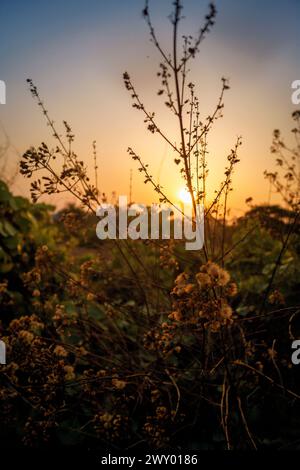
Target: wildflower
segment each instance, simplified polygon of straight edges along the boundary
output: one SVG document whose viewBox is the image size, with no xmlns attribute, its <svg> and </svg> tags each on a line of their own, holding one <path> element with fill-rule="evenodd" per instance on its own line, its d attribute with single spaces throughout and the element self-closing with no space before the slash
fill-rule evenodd
<svg viewBox="0 0 300 470">
<path fill-rule="evenodd" d="M 226 290 L 228 296 L 232 297 L 236 295 L 238 291 L 237 285 L 234 283 L 230 283 L 227 288 L 227 292 Z"/>
<path fill-rule="evenodd" d="M 211 285 L 211 279 L 209 275 L 201 272 L 196 274 L 196 279 L 198 283 L 200 288 L 205 288 Z"/>
<path fill-rule="evenodd" d="M 123 390 L 126 386 L 126 382 L 124 380 L 116 379 L 112 379 L 112 384 L 115 388 L 119 390 Z"/>
<path fill-rule="evenodd" d="M 82 346 L 81 345 L 78 349 L 78 354 L 84 356 L 86 356 L 88 353 L 88 351 Z"/>
<path fill-rule="evenodd" d="M 230 280 L 230 274 L 225 270 L 221 268 L 220 269 L 219 273 L 218 284 L 221 286 L 225 286 Z"/>
<path fill-rule="evenodd" d="M 20 332 L 19 330 L 19 338 L 26 343 L 29 344 L 33 341 L 34 337 L 33 333 L 32 333 L 29 331 L 25 330 L 21 330 Z"/>
<path fill-rule="evenodd" d="M 209 273 L 210 276 L 213 277 L 217 277 L 218 275 L 219 270 L 219 266 L 217 264 L 210 261 L 208 261 L 207 264 L 201 267 L 201 271 Z"/>
<path fill-rule="evenodd" d="M 194 289 L 195 285 L 191 283 L 190 283 L 186 285 L 183 290 L 184 290 L 184 292 L 188 294 L 192 292 Z"/>
<path fill-rule="evenodd" d="M 162 406 L 160 406 L 156 408 L 156 415 L 158 419 L 161 419 L 165 417 L 167 413 L 167 411 L 166 407 Z"/>
<path fill-rule="evenodd" d="M 90 291 L 87 295 L 86 299 L 88 300 L 86 301 L 91 301 L 95 300 L 96 296 L 92 293 Z"/>
<path fill-rule="evenodd" d="M 212 280 L 216 282 L 219 286 L 224 286 L 229 282 L 230 278 L 230 274 L 222 268 L 215 263 L 212 262 L 208 262 L 203 268 L 203 270 L 207 272 L 210 276 Z"/>
<path fill-rule="evenodd" d="M 270 294 L 268 299 L 270 304 L 275 305 L 284 305 L 285 302 L 284 297 L 280 291 L 276 289 L 275 291 Z"/>
<path fill-rule="evenodd" d="M 53 318 L 53 320 L 59 321 L 62 320 L 63 317 L 65 313 L 65 306 L 63 305 L 59 305 L 58 303 L 55 308 L 55 312 Z"/>
<path fill-rule="evenodd" d="M 267 351 L 269 356 L 271 360 L 275 360 L 277 356 L 277 350 L 276 352 L 274 348 L 268 348 L 268 350 Z"/>
<path fill-rule="evenodd" d="M 171 312 L 168 316 L 169 319 L 179 321 L 182 319 L 182 315 L 180 311 L 175 311 Z"/>
<path fill-rule="evenodd" d="M 209 323 L 209 324 L 211 332 L 218 332 L 220 329 L 221 325 L 219 321 L 215 320 Z"/>
<path fill-rule="evenodd" d="M 5 279 L 5 281 L 0 283 L 0 294 L 2 294 L 6 292 L 7 290 L 8 283 Z"/>
<path fill-rule="evenodd" d="M 232 316 L 232 308 L 227 304 L 223 304 L 221 307 L 220 314 L 222 318 L 226 319 L 230 319 Z"/>
<path fill-rule="evenodd" d="M 57 345 L 54 350 L 54 354 L 58 356 L 65 357 L 68 355 L 68 354 L 64 347 L 59 345 Z"/>
<path fill-rule="evenodd" d="M 107 412 L 106 412 L 101 415 L 97 416 L 103 425 L 106 429 L 110 427 L 113 419 L 113 415 Z"/>
<path fill-rule="evenodd" d="M 177 286 L 185 284 L 188 278 L 187 274 L 186 273 L 183 273 L 179 274 L 175 280 L 175 285 L 177 285 Z"/>
<path fill-rule="evenodd" d="M 34 315 L 33 314 L 30 318 L 29 326 L 31 331 L 35 334 L 37 335 L 41 333 L 41 329 L 42 331 L 44 328 L 44 324 Z"/>
<path fill-rule="evenodd" d="M 175 286 L 173 290 L 172 289 L 172 294 L 174 294 L 178 296 L 180 296 L 191 292 L 193 284 L 188 283 L 188 275 L 185 273 L 180 273 L 175 280 Z"/>
<path fill-rule="evenodd" d="M 75 377 L 74 367 L 70 365 L 66 365 L 65 367 L 64 365 L 65 379 L 65 380 L 69 381 L 74 380 L 76 376 Z"/>
</svg>

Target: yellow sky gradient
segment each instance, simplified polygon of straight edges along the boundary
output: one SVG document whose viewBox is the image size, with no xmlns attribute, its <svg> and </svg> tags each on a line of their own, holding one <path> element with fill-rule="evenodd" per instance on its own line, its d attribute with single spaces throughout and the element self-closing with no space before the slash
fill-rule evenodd
<svg viewBox="0 0 300 470">
<path fill-rule="evenodd" d="M 149 185 L 144 185 L 136 164 L 125 151 L 129 145 L 148 163 L 154 179 L 164 186 L 168 196 L 177 203 L 179 190 L 184 184 L 173 161 L 173 153 L 157 134 L 152 135 L 145 128 L 142 114 L 131 107 L 130 97 L 122 82 L 122 73 L 127 70 L 147 108 L 157 112 L 157 123 L 173 141 L 179 141 L 176 119 L 162 104 L 156 93 L 160 85 L 156 75 L 159 58 L 149 41 L 147 29 L 139 15 L 124 16 L 123 21 L 111 12 L 109 27 L 105 23 L 105 14 L 98 25 L 73 30 L 61 38 L 47 38 L 27 49 L 26 54 L 8 62 L 7 105 L 0 107 L 1 121 L 14 146 L 22 153 L 31 145 L 39 145 L 41 141 L 55 144 L 38 108 L 28 92 L 25 81 L 30 76 L 37 85 L 51 116 L 63 133 L 62 120 L 67 120 L 75 133 L 74 149 L 92 170 L 92 141 L 97 140 L 99 160 L 99 180 L 101 189 L 106 193 L 128 194 L 130 169 L 133 169 L 133 200 L 145 203 L 157 202 L 157 196 Z M 264 44 L 255 43 L 255 37 L 248 37 L 240 25 L 239 36 L 234 37 L 228 11 L 230 1 L 220 6 L 216 27 L 203 44 L 199 57 L 192 64 L 191 79 L 195 82 L 203 119 L 212 112 L 219 96 L 222 75 L 229 79 L 231 88 L 225 95 L 224 119 L 218 120 L 209 136 L 209 156 L 208 200 L 213 198 L 214 190 L 219 188 L 226 164 L 226 159 L 238 136 L 242 136 L 243 144 L 239 151 L 241 161 L 235 171 L 230 204 L 234 214 L 239 215 L 245 210 L 245 199 L 251 195 L 256 203 L 267 203 L 269 196 L 269 186 L 263 176 L 263 170 L 275 168 L 269 151 L 273 128 L 281 128 L 287 135 L 292 125 L 290 114 L 295 108 L 291 102 L 291 82 L 298 78 L 299 63 L 295 63 L 295 51 L 288 42 Z M 169 46 L 166 12 L 169 8 L 168 2 L 162 6 L 154 1 L 158 29 L 164 45 Z M 185 30 L 197 31 L 198 22 L 193 15 L 196 5 L 190 1 L 186 7 L 191 9 L 192 16 L 185 24 Z M 19 176 L 15 183 L 14 191 L 28 196 L 28 182 Z M 16 159 L 12 150 L 7 171 L 13 171 Z M 239 21 L 245 24 L 250 21 L 241 8 Z M 278 16 L 287 11 L 283 3 L 275 11 Z M 60 206 L 67 201 L 50 199 Z M 270 10 L 265 10 L 266 19 L 270 20 Z M 298 31 L 290 28 L 291 37 Z M 253 16 L 253 28 L 257 24 Z"/>
</svg>

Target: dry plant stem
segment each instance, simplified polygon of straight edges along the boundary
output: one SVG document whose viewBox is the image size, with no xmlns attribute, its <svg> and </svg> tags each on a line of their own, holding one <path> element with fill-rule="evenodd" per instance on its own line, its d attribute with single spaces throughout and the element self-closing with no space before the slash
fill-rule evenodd
<svg viewBox="0 0 300 470">
<path fill-rule="evenodd" d="M 243 423 L 247 434 L 254 449 L 257 450 L 257 447 L 253 437 L 249 429 L 249 427 L 243 411 L 242 404 L 241 400 L 239 396 L 237 396 L 238 406 Z"/>
<path fill-rule="evenodd" d="M 145 5 L 145 9 L 144 7 L 143 13 L 149 27 L 151 37 L 156 47 L 162 56 L 163 58 L 170 67 L 172 67 L 172 66 L 171 60 L 167 56 L 161 47 L 159 42 L 156 36 L 156 34 L 151 20 L 149 6 L 149 0 L 146 0 Z"/>
<path fill-rule="evenodd" d="M 53 169 L 47 161 L 44 165 L 42 161 L 41 164 L 44 168 L 47 171 L 64 187 L 66 191 L 70 193 L 92 212 L 96 212 L 91 202 L 94 201 L 97 205 L 101 205 L 99 198 L 92 193 L 92 200 L 86 198 L 82 198 L 79 193 L 72 189 L 79 183 L 79 181 L 85 192 L 89 191 L 89 187 L 84 178 L 79 179 L 72 183 L 72 186 L 68 186 L 65 182 Z M 36 87 L 30 79 L 30 89 L 32 94 L 37 100 L 39 106 L 40 106 L 48 124 L 51 128 L 54 136 L 58 141 L 63 151 L 66 158 L 69 158 L 75 169 L 77 164 L 72 156 L 71 144 L 72 138 L 69 139 L 69 148 L 67 148 L 55 127 L 53 120 L 51 120 Z M 116 240 L 115 239 L 115 244 L 125 262 L 129 268 L 143 296 L 148 314 L 150 317 L 149 304 L 148 306 L 147 296 L 139 279 L 137 273 L 132 266 L 130 262 Z M 97 159 L 96 144 L 94 140 L 93 145 L 95 180 L 97 192 L 98 192 L 97 165 Z M 129 245 L 128 241 L 124 239 L 123 243 L 131 252 L 135 252 Z"/>
<path fill-rule="evenodd" d="M 93 152 L 94 166 L 95 182 L 95 186 L 98 193 L 99 195 L 98 177 L 98 171 L 97 156 L 97 152 L 96 141 L 94 141 L 93 144 Z"/>
<path fill-rule="evenodd" d="M 153 112 L 152 114 L 148 112 L 145 108 L 144 104 L 141 101 L 128 75 L 128 74 L 125 73 L 125 77 L 128 77 L 128 83 L 127 81 L 129 88 L 128 89 L 132 91 L 132 96 L 136 101 L 138 105 L 140 110 L 142 110 L 146 117 L 149 121 L 154 127 L 155 131 L 167 142 L 174 151 L 180 154 L 180 150 L 176 147 L 166 135 L 165 133 L 161 131 L 160 127 L 157 125 L 155 119 L 154 121 Z"/>
<path fill-rule="evenodd" d="M 135 270 L 134 269 L 128 259 L 123 252 L 122 248 L 120 246 L 117 241 L 116 241 L 115 245 L 125 261 L 133 276 L 137 283 L 137 285 L 144 299 L 147 312 L 147 318 L 150 325 L 151 321 L 151 320 L 149 307 L 146 293 Z"/>
<path fill-rule="evenodd" d="M 196 174 L 197 202 L 199 198 L 199 143 L 204 142 L 202 165 L 202 183 L 203 189 L 201 197 L 205 204 L 205 180 L 207 175 L 206 168 L 206 145 L 207 135 L 212 125 L 219 116 L 224 105 L 223 100 L 225 90 L 229 89 L 226 79 L 222 79 L 223 84 L 217 105 L 212 114 L 207 119 L 207 124 L 202 124 L 199 119 L 199 110 L 198 101 L 194 94 L 194 84 L 187 85 L 190 90 L 190 98 L 185 101 L 185 95 L 187 68 L 187 62 L 199 52 L 199 46 L 212 25 L 216 12 L 214 5 L 210 4 L 210 12 L 206 17 L 204 26 L 200 30 L 196 38 L 183 36 L 183 56 L 178 58 L 178 28 L 181 17 L 182 4 L 180 0 L 174 0 L 174 12 L 170 17 L 173 26 L 172 41 L 172 53 L 168 54 L 163 50 L 156 35 L 150 16 L 148 0 L 146 2 L 143 14 L 149 27 L 151 39 L 164 61 L 160 65 L 161 72 L 157 75 L 162 77 L 162 89 L 157 93 L 160 95 L 166 92 L 168 100 L 165 104 L 177 115 L 180 138 L 180 147 L 173 143 L 157 125 L 153 113 L 148 112 L 138 95 L 127 72 L 123 75 L 125 86 L 132 94 L 131 96 L 134 102 L 133 106 L 143 112 L 146 117 L 145 122 L 149 124 L 148 129 L 153 133 L 157 132 L 181 158 L 175 160 L 176 164 L 182 163 L 183 167 L 181 171 L 184 177 L 188 191 L 191 197 L 194 221 L 197 215 L 195 194 L 193 184 L 192 164 L 191 160 L 193 149 L 196 159 Z M 173 207 L 177 207 L 168 198 L 160 185 L 156 184 L 148 171 L 147 167 L 130 147 L 129 152 L 134 160 L 138 160 L 141 166 L 140 170 L 145 174 L 145 183 L 150 182 L 161 197 L 160 201 L 169 202 Z M 229 184 L 228 174 L 225 182 L 212 205 L 205 213 L 208 214 Z M 189 102 L 189 122 L 186 130 L 183 113 L 184 106 Z M 169 80 L 173 75 L 174 91 L 175 95 L 174 100 Z M 209 257 L 205 244 L 203 250 L 205 262 Z M 235 160 L 231 163 L 231 167 L 238 161 L 235 154 Z M 186 141 L 185 133 L 188 137 Z"/>
<path fill-rule="evenodd" d="M 174 378 L 171 374 L 168 369 L 165 369 L 165 371 L 170 379 L 175 388 L 177 395 L 177 400 L 176 407 L 174 411 L 173 420 L 174 421 L 178 412 L 180 403 L 181 395 L 180 390 Z"/>
<path fill-rule="evenodd" d="M 72 138 L 69 139 L 69 148 L 67 148 L 59 134 L 55 128 L 53 120 L 51 120 L 42 100 L 40 96 L 36 87 L 31 79 L 27 79 L 28 83 L 29 83 L 31 92 L 33 97 L 35 97 L 38 103 L 42 110 L 42 112 L 45 117 L 48 124 L 52 130 L 54 138 L 58 141 L 61 148 L 65 155 L 71 162 L 75 169 L 77 165 L 72 155 L 71 144 Z M 80 182 L 84 190 L 86 191 L 90 190 L 84 178 L 81 178 Z M 100 201 L 95 197 L 95 202 L 100 206 Z"/>
<path fill-rule="evenodd" d="M 293 313 L 289 319 L 289 336 L 291 340 L 295 340 L 296 339 L 295 335 L 294 335 L 292 330 L 293 326 L 293 321 L 297 316 L 300 312 L 300 310 L 297 310 L 297 311 Z"/>
<path fill-rule="evenodd" d="M 274 339 L 272 344 L 271 355 L 271 359 L 275 369 L 278 375 L 280 383 L 281 383 L 282 387 L 284 387 L 284 385 L 282 375 L 275 359 L 276 352 L 275 349 L 276 339 Z"/>
<path fill-rule="evenodd" d="M 180 131 L 181 137 L 181 148 L 184 165 L 185 174 L 187 185 L 188 190 L 190 194 L 192 201 L 194 216 L 195 220 L 197 217 L 197 210 L 195 198 L 191 177 L 190 164 L 190 152 L 187 156 L 185 139 L 184 132 L 184 126 L 182 114 L 183 104 L 180 99 L 179 78 L 179 70 L 177 63 L 177 31 L 180 14 L 181 7 L 180 6 L 180 2 L 176 0 L 175 5 L 175 16 L 173 26 L 173 70 L 175 83 L 177 106 L 177 114 L 179 122 Z M 206 261 L 208 261 L 208 257 L 207 250 L 204 244 L 203 249 L 204 256 Z"/>
<path fill-rule="evenodd" d="M 222 261 L 221 261 L 223 268 L 224 266 L 224 260 L 225 246 L 226 228 L 226 217 L 227 209 L 228 191 L 228 187 L 227 185 L 225 192 L 225 197 L 223 214 L 223 218 L 222 235 L 221 249 L 222 257 Z"/>
<path fill-rule="evenodd" d="M 231 450 L 232 447 L 231 444 L 229 433 L 228 421 L 229 417 L 229 399 L 230 387 L 227 383 L 227 377 L 225 373 L 224 377 L 222 389 L 222 394 L 220 407 L 221 417 L 221 422 L 226 440 L 227 450 Z"/>
<path fill-rule="evenodd" d="M 259 314 L 263 313 L 268 297 L 271 291 L 276 274 L 281 262 L 284 253 L 288 245 L 290 237 L 294 231 L 295 228 L 300 214 L 300 212 L 297 212 L 294 218 L 294 220 L 292 224 L 291 223 L 284 241 L 283 241 L 281 249 L 278 256 L 271 275 L 270 278 L 267 288 L 265 291 L 261 307 L 259 311 Z"/>
<path fill-rule="evenodd" d="M 224 251 L 224 255 L 220 257 L 215 261 L 217 262 L 221 262 L 223 257 L 225 259 L 235 248 L 246 240 L 253 231 L 259 227 L 258 223 L 257 225 L 253 226 L 248 232 L 235 243 L 225 252 Z"/>
<path fill-rule="evenodd" d="M 138 161 L 141 165 L 140 170 L 144 173 L 145 177 L 145 182 L 150 182 L 154 189 L 161 197 L 160 202 L 166 202 L 170 204 L 173 208 L 184 216 L 185 216 L 184 212 L 170 200 L 166 194 L 162 189 L 164 188 L 155 182 L 153 178 L 150 174 L 148 170 L 148 166 L 144 164 L 139 156 L 134 152 L 132 148 L 129 147 L 128 150 L 129 154 L 131 155 L 133 159 Z"/>
<path fill-rule="evenodd" d="M 252 371 L 258 375 L 262 377 L 273 385 L 282 390 L 292 397 L 297 399 L 300 400 L 300 395 L 299 395 L 292 391 L 288 389 L 284 386 L 274 381 L 273 379 L 262 372 L 247 364 L 242 361 L 238 360 L 232 362 L 233 365 L 244 367 Z"/>
</svg>

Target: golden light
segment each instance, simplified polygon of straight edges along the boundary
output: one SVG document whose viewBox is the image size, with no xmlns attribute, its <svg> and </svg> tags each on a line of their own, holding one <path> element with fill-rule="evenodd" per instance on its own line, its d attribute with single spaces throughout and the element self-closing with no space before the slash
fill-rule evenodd
<svg viewBox="0 0 300 470">
<path fill-rule="evenodd" d="M 179 200 L 184 204 L 192 204 L 192 200 L 191 196 L 186 187 L 184 187 L 180 189 L 178 193 Z"/>
</svg>

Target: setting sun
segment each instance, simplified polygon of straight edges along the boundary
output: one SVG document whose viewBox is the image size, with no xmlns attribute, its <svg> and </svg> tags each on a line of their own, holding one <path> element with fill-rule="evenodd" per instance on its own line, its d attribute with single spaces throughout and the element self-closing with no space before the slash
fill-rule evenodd
<svg viewBox="0 0 300 470">
<path fill-rule="evenodd" d="M 191 204 L 192 202 L 191 196 L 186 187 L 182 187 L 178 192 L 178 196 L 180 201 L 181 202 L 185 204 Z"/>
</svg>

